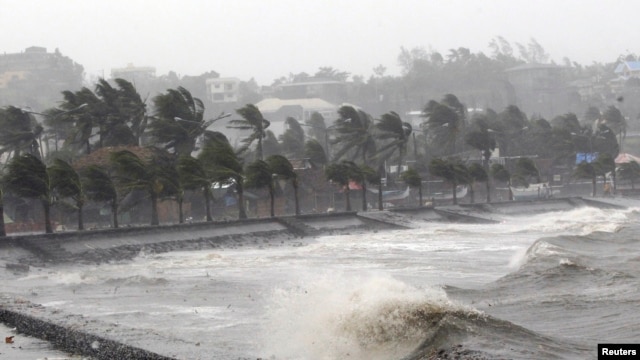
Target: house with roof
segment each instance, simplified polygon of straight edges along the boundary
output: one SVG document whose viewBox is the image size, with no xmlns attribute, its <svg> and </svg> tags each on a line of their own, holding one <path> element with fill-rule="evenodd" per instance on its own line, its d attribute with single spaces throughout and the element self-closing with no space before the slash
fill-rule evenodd
<svg viewBox="0 0 640 360">
<path fill-rule="evenodd" d="M 337 112 L 338 106 L 322 99 L 317 98 L 281 99 L 277 98 L 267 98 L 257 103 L 256 105 L 264 117 L 271 122 L 269 129 L 277 136 L 283 134 L 285 130 L 285 122 L 286 118 L 291 117 L 302 123 L 310 119 L 312 114 L 316 112 L 320 113 L 324 118 L 326 123 L 332 123 L 338 116 Z"/>
<path fill-rule="evenodd" d="M 626 79 L 633 77 L 640 78 L 640 61 L 625 61 L 619 64 L 618 64 L 614 72 L 617 76 L 622 77 Z"/>
</svg>

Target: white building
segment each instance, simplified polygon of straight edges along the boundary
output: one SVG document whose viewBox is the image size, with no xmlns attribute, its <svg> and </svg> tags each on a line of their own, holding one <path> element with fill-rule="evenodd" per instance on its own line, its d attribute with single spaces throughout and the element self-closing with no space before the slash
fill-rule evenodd
<svg viewBox="0 0 640 360">
<path fill-rule="evenodd" d="M 233 78 L 215 78 L 206 80 L 207 96 L 214 103 L 224 103 L 237 102 L 239 99 L 239 90 L 241 81 L 237 78 Z"/>
</svg>

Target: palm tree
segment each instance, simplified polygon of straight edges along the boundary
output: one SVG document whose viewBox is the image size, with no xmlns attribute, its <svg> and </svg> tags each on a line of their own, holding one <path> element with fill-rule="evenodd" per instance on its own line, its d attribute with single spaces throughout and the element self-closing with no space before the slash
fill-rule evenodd
<svg viewBox="0 0 640 360">
<path fill-rule="evenodd" d="M 82 171 L 85 191 L 87 198 L 97 202 L 108 202 L 109 204 L 112 216 L 112 224 L 113 228 L 119 228 L 118 218 L 119 200 L 120 198 L 118 188 L 114 178 L 108 170 L 96 165 L 90 165 Z"/>
<path fill-rule="evenodd" d="M 146 160 L 139 157 L 129 150 L 123 150 L 112 153 L 111 157 L 111 161 L 116 171 L 119 185 L 126 192 L 137 190 L 141 190 L 147 193 L 150 199 L 151 205 L 151 225 L 159 225 L 158 208 L 158 201 L 162 196 L 172 192 L 172 187 L 171 178 L 175 176 L 172 162 L 168 155 L 157 150 L 154 152 L 150 159 Z"/>
<path fill-rule="evenodd" d="M 271 123 L 263 117 L 259 109 L 254 104 L 247 104 L 242 108 L 235 110 L 243 119 L 235 119 L 230 121 L 230 125 L 226 126 L 229 128 L 244 130 L 250 130 L 251 134 L 246 138 L 241 141 L 245 144 L 239 151 L 241 153 L 247 150 L 255 140 L 257 143 L 257 159 L 262 160 L 263 158 L 263 151 L 262 142 L 266 135 L 266 130 Z"/>
<path fill-rule="evenodd" d="M 49 175 L 45 164 L 36 156 L 29 154 L 25 154 L 14 158 L 9 162 L 5 179 L 5 183 L 9 191 L 20 197 L 32 198 L 40 200 L 44 211 L 45 233 L 53 233 L 51 221 L 50 210 L 53 203 L 53 190 Z"/>
<path fill-rule="evenodd" d="M 514 176 L 518 176 L 524 179 L 528 185 L 530 182 L 530 178 L 535 178 L 535 183 L 540 183 L 541 180 L 539 171 L 534 161 L 530 158 L 518 158 L 515 167 Z"/>
<path fill-rule="evenodd" d="M 285 125 L 287 129 L 279 138 L 282 145 L 283 152 L 289 156 L 294 157 L 299 156 L 303 152 L 305 135 L 304 131 L 302 127 L 298 121 L 291 117 L 287 117 L 285 121 Z"/>
<path fill-rule="evenodd" d="M 274 204 L 274 186 L 273 171 L 267 162 L 262 160 L 255 160 L 254 162 L 248 165 L 245 172 L 246 176 L 245 185 L 251 188 L 268 188 L 270 199 L 270 216 L 275 217 Z"/>
<path fill-rule="evenodd" d="M 429 171 L 433 176 L 440 177 L 451 184 L 452 188 L 453 204 L 457 205 L 457 186 L 460 184 L 464 184 L 468 183 L 468 171 L 465 165 L 458 159 L 446 159 L 436 158 L 431 161 L 429 165 Z"/>
<path fill-rule="evenodd" d="M 384 161 L 391 157 L 392 153 L 398 152 L 398 169 L 402 169 L 402 163 L 407 151 L 407 147 L 412 133 L 412 126 L 407 122 L 403 122 L 399 115 L 392 111 L 383 115 L 376 125 L 376 127 L 379 131 L 375 138 L 387 143 L 377 150 L 377 152 L 380 156 L 380 161 Z"/>
<path fill-rule="evenodd" d="M 470 132 L 467 133 L 465 140 L 468 145 L 482 152 L 483 158 L 483 167 L 486 174 L 489 174 L 489 161 L 493 152 L 496 147 L 496 141 L 492 133 L 489 132 L 488 118 L 484 115 L 474 118 L 473 126 Z M 486 202 L 490 204 L 491 200 L 490 183 L 487 177 L 486 186 L 487 199 Z"/>
<path fill-rule="evenodd" d="M 341 161 L 343 162 L 330 164 L 325 168 L 325 175 L 328 180 L 337 183 L 345 192 L 345 211 L 351 211 L 350 194 L 349 184 L 350 178 L 350 171 L 351 167 L 347 161 Z"/>
<path fill-rule="evenodd" d="M 576 179 L 587 179 L 591 180 L 592 184 L 592 197 L 596 197 L 596 186 L 597 172 L 595 167 L 592 163 L 582 162 L 577 165 L 572 174 L 572 177 Z"/>
<path fill-rule="evenodd" d="M 328 158 L 326 153 L 321 144 L 315 139 L 311 139 L 305 143 L 304 152 L 304 157 L 309 159 L 313 163 L 319 165 L 324 165 L 328 162 Z"/>
<path fill-rule="evenodd" d="M 470 197 L 471 203 L 475 203 L 474 184 L 477 182 L 484 182 L 488 184 L 489 180 L 488 174 L 484 167 L 477 163 L 472 163 L 468 168 L 470 179 L 471 180 L 469 184 L 470 192 Z M 489 197 L 487 197 L 487 202 L 489 202 Z M 489 188 L 487 185 L 487 192 Z"/>
<path fill-rule="evenodd" d="M 198 158 L 202 163 L 208 174 L 207 176 L 215 182 L 223 184 L 234 184 L 238 197 L 238 203 L 239 219 L 246 219 L 247 217 L 244 202 L 244 187 L 243 164 L 229 143 L 227 138 L 220 133 L 205 136 L 204 145 L 201 152 L 198 154 Z"/>
<path fill-rule="evenodd" d="M 186 189 L 190 190 L 201 189 L 205 200 L 206 220 L 209 222 L 213 220 L 211 210 L 212 189 L 213 181 L 200 158 L 194 158 L 191 156 L 181 156 L 178 161 L 178 173 L 182 183 Z"/>
<path fill-rule="evenodd" d="M 330 143 L 341 146 L 334 155 L 334 160 L 338 160 L 349 154 L 349 158 L 352 160 L 360 156 L 363 164 L 368 164 L 368 156 L 375 153 L 375 140 L 372 133 L 373 123 L 372 117 L 362 110 L 357 110 L 352 106 L 341 106 L 338 111 L 339 117 L 333 126 L 336 136 Z"/>
<path fill-rule="evenodd" d="M 422 207 L 423 202 L 422 189 L 422 179 L 418 172 L 414 168 L 410 168 L 401 174 L 402 179 L 406 182 L 408 186 L 418 189 L 419 197 L 419 202 L 418 207 Z"/>
<path fill-rule="evenodd" d="M 94 136 L 94 128 L 104 129 L 105 105 L 99 97 L 88 88 L 84 87 L 80 90 L 75 92 L 67 91 L 62 92 L 64 100 L 60 106 L 61 110 L 66 113 L 57 118 L 58 121 L 68 124 L 73 124 L 71 132 L 65 142 L 65 146 L 74 145 L 79 149 L 84 147 L 84 151 L 87 155 L 92 152 L 91 144 L 91 140 Z M 103 132 L 99 131 L 96 135 L 98 136 L 98 144 L 102 148 Z M 85 103 L 87 105 L 80 111 L 69 112 L 70 110 L 82 107 Z"/>
<path fill-rule="evenodd" d="M 0 133 L 0 154 L 13 152 L 13 157 L 18 157 L 23 153 L 27 153 L 42 159 L 42 155 L 39 143 L 40 136 L 43 132 L 43 127 L 27 112 L 14 106 L 10 106 L 5 109 L 0 109 L 0 127 L 2 130 Z"/>
<path fill-rule="evenodd" d="M 63 160 L 59 159 L 55 159 L 52 165 L 47 169 L 50 177 L 51 185 L 56 194 L 61 198 L 71 198 L 78 213 L 78 230 L 84 230 L 83 213 L 83 207 L 87 199 L 84 183 L 80 175 L 70 164 Z"/>
<path fill-rule="evenodd" d="M 616 185 L 616 166 L 614 158 L 610 154 L 606 153 L 600 153 L 594 164 L 596 171 L 602 176 L 605 183 L 607 182 L 607 174 L 611 173 L 612 181 L 614 185 L 613 192 L 615 195 Z"/>
<path fill-rule="evenodd" d="M 635 181 L 640 179 L 640 165 L 635 161 L 631 161 L 631 162 L 620 164 L 617 171 L 619 179 L 629 180 L 631 184 L 631 188 L 635 190 Z"/>
<path fill-rule="evenodd" d="M 501 164 L 492 164 L 490 171 L 491 178 L 503 182 L 507 183 L 509 198 L 509 200 L 513 200 L 513 194 L 511 188 L 511 175 L 509 171 Z"/>
<path fill-rule="evenodd" d="M 195 150 L 197 138 L 202 135 L 209 125 L 219 119 L 204 121 L 204 107 L 203 103 L 200 99 L 193 97 L 189 91 L 182 87 L 175 89 L 168 89 L 166 93 L 158 95 L 152 99 L 156 110 L 155 115 L 149 125 L 151 135 L 166 148 L 178 156 L 190 155 Z"/>
<path fill-rule="evenodd" d="M 460 125 L 461 121 L 458 115 L 454 109 L 442 103 L 432 100 L 424 107 L 422 116 L 426 119 L 422 126 L 426 130 L 436 146 L 447 149 L 445 153 L 451 155 L 455 153 L 455 146 L 458 133 L 460 130 Z"/>
<path fill-rule="evenodd" d="M 295 216 L 300 215 L 299 198 L 298 191 L 299 189 L 298 176 L 294 169 L 292 165 L 284 156 L 278 155 L 273 155 L 268 157 L 266 161 L 273 173 L 273 174 L 286 180 L 291 180 L 292 186 L 294 191 L 295 211 Z"/>
</svg>

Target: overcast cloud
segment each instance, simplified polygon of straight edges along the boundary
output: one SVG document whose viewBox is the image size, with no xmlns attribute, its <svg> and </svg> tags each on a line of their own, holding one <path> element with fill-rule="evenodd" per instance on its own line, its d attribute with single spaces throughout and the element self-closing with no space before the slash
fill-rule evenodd
<svg viewBox="0 0 640 360">
<path fill-rule="evenodd" d="M 584 65 L 594 62 L 613 62 L 619 54 L 640 53 L 640 33 L 637 29 L 640 0 L 548 0 L 526 1 L 502 0 L 349 0 L 228 0 L 224 1 L 176 0 L 0 0 L 0 51 L 7 53 L 20 52 L 30 46 L 44 46 L 50 51 L 57 49 L 84 66 L 88 75 L 109 77 L 111 68 L 125 66 L 129 63 L 139 66 L 155 66 L 159 76 L 172 70 L 181 75 L 198 75 L 212 69 L 224 77 L 231 76 L 247 80 L 253 76 L 261 85 L 269 85 L 275 78 L 301 72 L 314 73 L 320 66 L 330 66 L 355 75 L 371 76 L 373 67 L 382 64 L 392 76 L 398 74 L 397 58 L 401 47 L 412 48 L 420 46 L 446 53 L 450 48 L 464 47 L 489 54 L 488 45 L 492 38 L 502 36 L 512 44 L 526 44 L 534 37 L 558 64 L 565 56 Z"/>
</svg>

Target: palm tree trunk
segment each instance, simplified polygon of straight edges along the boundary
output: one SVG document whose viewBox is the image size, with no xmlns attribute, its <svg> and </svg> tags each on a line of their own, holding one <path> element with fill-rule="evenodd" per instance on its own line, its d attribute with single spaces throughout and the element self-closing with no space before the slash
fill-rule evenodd
<svg viewBox="0 0 640 360">
<path fill-rule="evenodd" d="M 458 183 L 454 182 L 452 184 L 453 203 L 453 205 L 457 205 L 457 184 Z"/>
<path fill-rule="evenodd" d="M 273 186 L 271 186 L 269 187 L 270 203 L 270 216 L 273 217 L 275 216 L 274 205 L 274 191 Z"/>
<path fill-rule="evenodd" d="M 422 207 L 423 205 L 423 199 L 422 184 L 420 184 L 418 188 L 419 196 L 419 207 Z"/>
<path fill-rule="evenodd" d="M 592 197 L 595 197 L 596 195 L 596 182 L 597 184 L 596 176 L 593 176 L 592 179 Z"/>
<path fill-rule="evenodd" d="M 209 187 L 210 186 L 206 186 L 203 191 L 205 199 L 206 220 L 208 222 L 209 222 L 213 221 L 211 211 L 210 198 L 211 200 L 211 191 Z"/>
<path fill-rule="evenodd" d="M 151 224 L 152 226 L 157 225 L 159 225 L 158 206 L 158 198 L 156 193 L 155 192 L 151 194 Z"/>
<path fill-rule="evenodd" d="M 350 195 L 349 184 L 347 183 L 345 192 L 346 210 L 348 212 L 352 211 L 351 210 Z"/>
<path fill-rule="evenodd" d="M 474 188 L 472 184 L 469 184 L 470 200 L 470 201 L 472 204 L 475 203 L 475 193 Z"/>
<path fill-rule="evenodd" d="M 2 193 L 0 190 L 0 237 L 6 237 L 6 232 L 4 218 L 4 209 L 2 197 Z"/>
<path fill-rule="evenodd" d="M 184 198 L 181 196 L 180 195 L 177 201 L 178 202 L 179 222 L 180 224 L 184 223 L 184 215 L 183 208 Z"/>
<path fill-rule="evenodd" d="M 111 204 L 111 209 L 113 217 L 113 228 L 117 228 L 119 227 L 118 216 L 118 205 L 116 201 L 114 199 Z"/>
<path fill-rule="evenodd" d="M 84 230 L 84 226 L 83 207 L 83 203 L 80 202 L 77 204 L 78 208 L 78 230 L 80 231 Z"/>
<path fill-rule="evenodd" d="M 367 197 L 366 199 L 367 192 L 366 181 L 363 180 L 362 185 L 362 211 L 367 211 Z"/>
<path fill-rule="evenodd" d="M 380 181 L 378 185 L 378 208 L 380 211 L 384 210 L 383 203 L 383 194 L 382 185 L 382 181 Z"/>
<path fill-rule="evenodd" d="M 298 184 L 297 179 L 294 179 L 293 182 L 294 195 L 295 205 L 295 214 L 296 216 L 300 215 L 299 197 L 298 192 Z"/>
<path fill-rule="evenodd" d="M 486 194 L 487 192 L 486 202 L 489 203 L 491 202 L 490 189 L 491 188 L 490 183 L 490 179 L 488 176 L 485 183 L 486 185 Z"/>
<path fill-rule="evenodd" d="M 54 232 L 53 231 L 51 221 L 50 207 L 51 205 L 49 201 L 48 200 L 44 200 L 42 201 L 44 213 L 45 229 L 45 233 L 49 234 Z"/>
<path fill-rule="evenodd" d="M 247 216 L 246 211 L 244 205 L 244 197 L 242 184 L 236 181 L 236 190 L 238 194 L 238 201 L 239 219 L 247 219 Z"/>
</svg>

